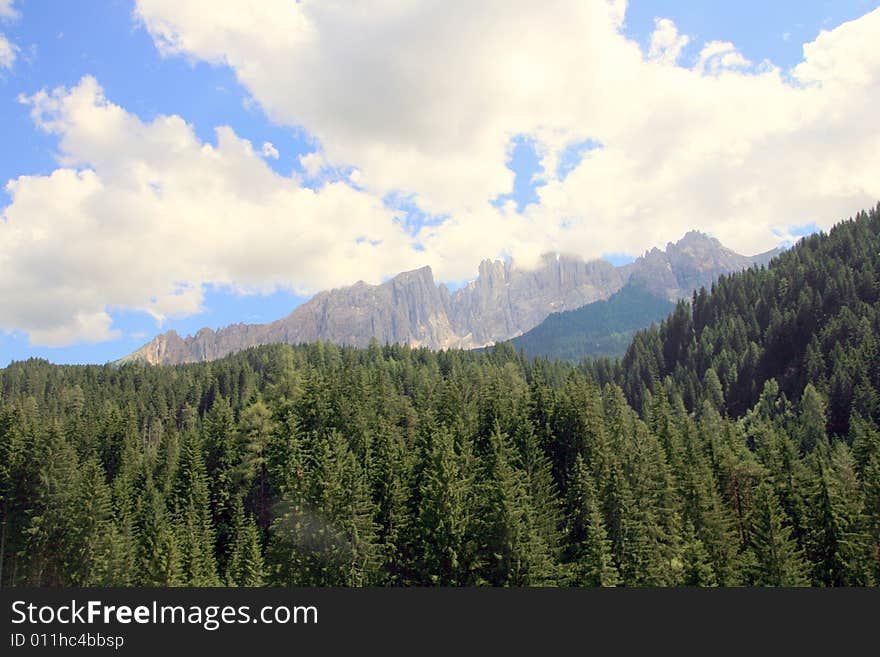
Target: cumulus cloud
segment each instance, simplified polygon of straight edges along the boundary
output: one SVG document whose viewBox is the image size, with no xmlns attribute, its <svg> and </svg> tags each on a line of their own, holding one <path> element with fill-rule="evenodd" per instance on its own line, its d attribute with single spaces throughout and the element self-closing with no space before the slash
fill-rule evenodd
<svg viewBox="0 0 880 657">
<path fill-rule="evenodd" d="M 678 62 L 688 40 L 669 19 L 658 19 L 646 53 L 621 33 L 627 2 L 588 1 L 445 3 L 376 2 L 368 6 L 332 1 L 294 3 L 269 0 L 247 8 L 233 1 L 138 0 L 136 12 L 165 56 L 185 55 L 232 67 L 241 82 L 277 123 L 304 127 L 320 141 L 322 152 L 303 161 L 317 168 L 320 158 L 359 169 L 359 184 L 376 196 L 393 192 L 410 196 L 426 213 L 449 217 L 444 224 L 426 229 L 418 238 L 429 247 L 423 257 L 449 278 L 470 276 L 480 256 L 568 248 L 592 256 L 609 251 L 639 252 L 694 227 L 709 231 L 743 253 L 772 248 L 791 225 L 815 221 L 822 227 L 880 198 L 878 135 L 871 108 L 880 102 L 880 51 L 873 45 L 880 30 L 880 9 L 825 33 L 804 47 L 804 63 L 787 73 L 765 62 L 755 67 L 729 42 L 702 43 L 694 63 Z M 562 182 L 545 172 L 539 200 L 521 215 L 489 206 L 488 201 L 511 190 L 513 175 L 505 166 L 512 137 L 531 136 L 547 172 L 553 172 L 565 147 L 590 139 L 600 142 Z"/>
<path fill-rule="evenodd" d="M 279 157 L 279 152 L 275 146 L 270 142 L 264 142 L 262 146 L 261 151 L 262 155 L 267 158 L 276 159 L 276 161 Z"/>
<path fill-rule="evenodd" d="M 140 309 L 160 320 L 199 312 L 205 284 L 224 286 L 244 292 L 289 288 L 302 295 L 362 278 L 376 282 L 392 267 L 418 264 L 408 236 L 378 200 L 341 183 L 326 184 L 318 191 L 301 188 L 295 180 L 273 173 L 253 145 L 226 126 L 216 129 L 216 144 L 200 142 L 190 125 L 178 116 L 160 116 L 147 123 L 106 99 L 96 79 L 85 77 L 75 88 L 42 91 L 23 99 L 40 129 L 58 136 L 60 168 L 47 176 L 22 176 L 6 184 L 13 202 L 4 209 L 0 226 L 0 296 L 4 301 L 0 329 L 27 331 L 33 344 L 56 345 L 117 338 L 108 313 L 115 308 Z"/>
<path fill-rule="evenodd" d="M 717 73 L 724 69 L 746 68 L 752 64 L 738 51 L 732 42 L 712 41 L 704 45 L 699 55 L 695 68 L 699 72 L 706 72 Z"/>
<path fill-rule="evenodd" d="M 302 166 L 308 177 L 315 178 L 320 174 L 321 170 L 327 166 L 326 160 L 322 154 L 316 151 L 299 156 L 300 165 Z"/>
<path fill-rule="evenodd" d="M 675 64 L 678 60 L 682 51 L 690 41 L 689 36 L 679 34 L 676 26 L 672 20 L 658 17 L 655 21 L 655 29 L 651 36 L 648 57 L 653 60 L 668 64 Z"/>
<path fill-rule="evenodd" d="M 7 38 L 3 33 L 0 33 L 0 69 L 11 69 L 17 57 L 18 48 L 12 43 Z M 14 6 L 13 0 L 0 0 L 0 21 L 10 21 L 16 19 L 19 15 Z"/>
<path fill-rule="evenodd" d="M 11 69 L 16 59 L 17 48 L 0 32 L 0 69 Z"/>
</svg>

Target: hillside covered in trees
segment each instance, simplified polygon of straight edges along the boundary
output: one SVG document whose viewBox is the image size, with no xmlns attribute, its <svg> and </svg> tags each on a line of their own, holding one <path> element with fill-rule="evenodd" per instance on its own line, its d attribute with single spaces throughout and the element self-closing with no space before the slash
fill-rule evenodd
<svg viewBox="0 0 880 657">
<path fill-rule="evenodd" d="M 626 285 L 607 299 L 596 301 L 575 310 L 551 314 L 541 324 L 510 341 L 516 350 L 523 349 L 529 358 L 539 357 L 577 362 L 585 358 L 620 357 L 625 353 L 637 331 L 666 318 L 675 307 L 672 302 L 649 291 L 642 283 L 637 281 Z"/>
<path fill-rule="evenodd" d="M 775 379 L 782 393 L 793 402 L 799 399 L 809 384 L 828 401 L 828 432 L 839 437 L 848 436 L 852 414 L 880 422 L 880 342 L 880 205 L 836 226 L 827 234 L 813 234 L 801 240 L 796 247 L 776 256 L 771 267 L 752 268 L 741 273 L 721 277 L 709 290 L 701 289 L 690 304 L 681 302 L 662 325 L 637 333 L 615 375 L 634 407 L 640 408 L 653 381 L 670 377 L 689 409 L 695 409 L 701 399 L 721 393 L 724 413 L 739 417 L 757 402 L 766 381 Z"/>
<path fill-rule="evenodd" d="M 0 372 L 0 584 L 7 585 L 539 585 L 584 586 L 875 585 L 880 577 L 880 453 L 877 350 L 880 247 L 880 208 L 801 242 L 767 268 L 731 275 L 677 308 L 661 326 L 638 333 L 623 360 L 574 363 L 527 358 L 504 343 L 487 352 L 440 351 L 374 344 L 363 350 L 325 344 L 260 346 L 212 363 L 171 366 L 54 366 L 39 360 L 14 363 Z"/>
</svg>

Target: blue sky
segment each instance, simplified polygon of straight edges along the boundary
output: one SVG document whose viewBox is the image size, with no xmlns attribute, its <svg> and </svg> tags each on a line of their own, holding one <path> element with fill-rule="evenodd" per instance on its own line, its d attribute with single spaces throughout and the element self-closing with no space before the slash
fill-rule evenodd
<svg viewBox="0 0 880 657">
<path fill-rule="evenodd" d="M 19 49 L 15 63 L 10 70 L 0 70 L 0 136 L 0 178 L 5 182 L 23 176 L 47 176 L 58 167 L 59 136 L 38 130 L 20 97 L 60 86 L 75 87 L 85 74 L 97 78 L 107 98 L 148 123 L 159 115 L 178 115 L 190 124 L 201 141 L 216 145 L 215 127 L 226 125 L 255 145 L 271 142 L 281 155 L 277 159 L 267 158 L 266 163 L 281 176 L 304 173 L 299 157 L 320 148 L 319 142 L 306 129 L 271 120 L 229 67 L 185 56 L 161 56 L 150 33 L 133 18 L 133 3 L 125 0 L 62 2 L 55 0 L 30 0 L 14 4 L 20 16 L 0 24 L 0 32 Z M 679 60 L 684 64 L 695 61 L 704 42 L 731 41 L 747 59 L 757 63 L 767 58 L 786 71 L 803 59 L 802 44 L 816 38 L 820 31 L 857 18 L 877 7 L 879 3 L 865 0 L 801 1 L 792 0 L 723 2 L 631 0 L 622 31 L 647 51 L 657 16 L 674 20 L 679 32 L 691 37 Z M 215 328 L 236 322 L 265 322 L 282 317 L 305 298 L 285 289 L 264 295 L 248 295 L 207 287 L 201 313 L 165 321 L 161 327 L 145 312 L 109 308 L 114 326 L 122 336 L 110 341 L 54 347 L 30 345 L 27 334 L 19 329 L 0 333 L 0 365 L 36 355 L 58 363 L 106 362 L 125 355 L 162 330 L 173 329 L 185 335 L 205 326 Z M 513 201 L 518 214 L 539 203 L 542 167 L 533 139 L 523 134 L 515 139 L 506 164 L 515 174 L 513 188 L 495 197 L 494 204 Z M 602 144 L 587 138 L 569 146 L 561 156 L 557 173 L 561 180 L 580 162 L 581 156 Z M 432 215 L 411 204 L 385 198 L 400 208 L 401 220 L 418 229 Z M 605 254 L 615 263 L 628 261 L 627 253 Z M 10 204 L 13 198 L 0 189 L 0 207 Z"/>
</svg>

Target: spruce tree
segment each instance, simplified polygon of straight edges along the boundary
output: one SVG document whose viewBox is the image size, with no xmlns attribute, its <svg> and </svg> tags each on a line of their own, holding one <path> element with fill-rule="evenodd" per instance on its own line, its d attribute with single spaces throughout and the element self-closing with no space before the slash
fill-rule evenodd
<svg viewBox="0 0 880 657">
<path fill-rule="evenodd" d="M 793 537 L 789 521 L 783 510 L 773 487 L 765 482 L 756 489 L 754 510 L 751 519 L 750 546 L 755 559 L 751 576 L 753 584 L 761 586 L 803 586 L 809 584 L 806 575 L 807 566 L 802 553 Z"/>
<path fill-rule="evenodd" d="M 568 517 L 566 537 L 566 559 L 571 565 L 571 583 L 577 586 L 600 587 L 616 586 L 619 582 L 619 576 L 612 557 L 612 544 L 608 537 L 595 486 L 582 458 L 578 456 L 576 460 L 568 490 L 567 511 Z"/>
<path fill-rule="evenodd" d="M 173 519 L 169 517 L 163 497 L 148 474 L 145 479 L 142 497 L 139 502 L 137 529 L 138 540 L 137 575 L 136 584 L 140 586 L 180 586 L 186 583 L 181 562 L 181 552 Z"/>
<path fill-rule="evenodd" d="M 230 554 L 227 560 L 226 581 L 230 586 L 251 587 L 259 587 L 265 584 L 265 568 L 263 558 L 259 531 L 252 517 L 246 517 L 240 501 L 236 506 L 233 517 L 233 537 Z"/>
<path fill-rule="evenodd" d="M 383 563 L 382 567 L 384 584 L 400 584 L 404 575 L 402 562 L 404 558 L 403 541 L 403 532 L 406 521 L 406 496 L 404 450 L 398 430 L 394 427 L 382 422 L 380 431 L 374 441 L 374 452 L 372 461 L 371 478 L 372 493 L 376 508 L 377 541 L 381 549 Z"/>
<path fill-rule="evenodd" d="M 26 552 L 28 577 L 28 583 L 35 586 L 71 586 L 78 577 L 81 565 L 80 560 L 85 547 L 84 542 L 87 538 L 80 530 L 80 523 L 84 520 L 79 504 L 78 493 L 81 489 L 81 476 L 77 455 L 57 424 L 53 423 L 44 436 L 40 436 L 38 456 L 38 493 L 30 513 L 30 521 L 25 531 L 27 542 Z"/>
<path fill-rule="evenodd" d="M 480 521 L 477 531 L 477 541 L 484 560 L 480 565 L 480 576 L 489 584 L 499 586 L 543 585 L 555 583 L 557 576 L 553 558 L 552 547 L 545 542 L 539 527 L 529 494 L 525 474 L 513 466 L 513 453 L 507 437 L 497 421 L 489 439 L 490 450 L 483 460 L 483 468 L 479 481 Z"/>
<path fill-rule="evenodd" d="M 419 491 L 419 501 L 415 523 L 415 548 L 420 572 L 426 583 L 438 585 L 463 585 L 469 583 L 466 560 L 462 558 L 466 551 L 465 540 L 470 519 L 466 514 L 465 500 L 466 484 L 451 434 L 442 427 L 437 429 L 425 445 Z"/>
<path fill-rule="evenodd" d="M 190 586 L 213 586 L 219 583 L 215 558 L 214 531 L 206 469 L 204 463 L 200 436 L 195 433 L 188 433 L 185 438 L 182 461 L 177 486 L 176 485 L 178 540 L 181 552 L 181 564 L 184 581 Z"/>
<path fill-rule="evenodd" d="M 683 563 L 682 584 L 686 586 L 711 587 L 716 586 L 718 582 L 711 561 L 711 556 L 698 536 L 694 526 L 690 519 L 685 519 L 682 537 L 682 559 Z"/>
</svg>

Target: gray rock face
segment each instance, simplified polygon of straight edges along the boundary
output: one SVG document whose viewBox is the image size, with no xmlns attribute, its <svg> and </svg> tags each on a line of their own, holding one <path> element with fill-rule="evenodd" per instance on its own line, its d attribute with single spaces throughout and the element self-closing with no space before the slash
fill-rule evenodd
<svg viewBox="0 0 880 657">
<path fill-rule="evenodd" d="M 596 260 L 587 263 L 577 256 L 546 254 L 537 269 L 525 270 L 500 261 L 482 261 L 478 278 L 453 294 L 451 302 L 451 319 L 453 328 L 470 346 L 477 347 L 514 337 L 534 327 L 551 313 L 574 309 L 596 300 L 605 298 L 623 286 L 625 281 L 622 272 L 606 261 Z"/>
<path fill-rule="evenodd" d="M 308 342 L 320 339 L 341 344 L 364 346 L 374 337 L 381 343 L 408 342 L 414 346 L 430 346 L 440 348 L 452 346 L 456 340 L 448 318 L 449 295 L 445 287 L 435 285 L 430 266 L 403 273 L 380 285 L 369 285 L 361 281 L 350 287 L 321 293 L 295 310 L 287 318 L 271 324 L 267 342 L 284 342 L 293 343 Z"/>
<path fill-rule="evenodd" d="M 693 290 L 710 284 L 718 275 L 769 262 L 776 250 L 752 257 L 742 256 L 722 246 L 717 240 L 692 230 L 680 242 L 668 244 L 666 250 L 653 249 L 629 265 L 618 268 L 603 260 L 585 261 L 578 256 L 546 254 L 535 269 L 519 268 L 515 263 L 485 260 L 480 264 L 478 277 L 451 295 L 444 285 L 436 286 L 430 267 L 402 273 L 377 286 L 359 282 L 349 287 L 320 292 L 285 318 L 266 324 L 235 324 L 216 331 L 206 328 L 183 339 L 174 330 L 161 335 L 120 361 L 141 360 L 151 364 L 173 364 L 211 360 L 260 344 L 283 343 L 295 344 L 319 340 L 364 347 L 375 337 L 379 343 L 406 343 L 433 348 L 474 348 L 513 338 L 540 324 L 550 313 L 574 309 L 611 295 L 632 279 L 642 280 L 654 294 L 674 300 L 691 295 Z"/>
<path fill-rule="evenodd" d="M 780 251 L 776 249 L 756 256 L 743 256 L 723 246 L 718 240 L 697 231 L 690 231 L 677 243 L 668 243 L 665 251 L 654 248 L 626 267 L 632 279 L 643 282 L 649 290 L 658 296 L 667 298 L 672 301 L 690 296 L 694 290 L 706 286 L 723 274 L 741 270 L 754 265 L 765 265 Z"/>
</svg>

